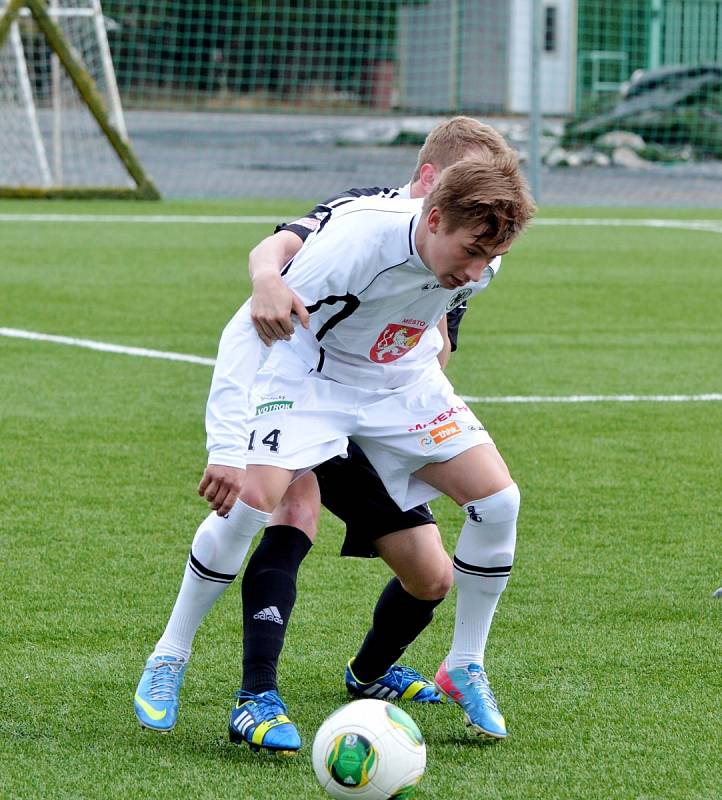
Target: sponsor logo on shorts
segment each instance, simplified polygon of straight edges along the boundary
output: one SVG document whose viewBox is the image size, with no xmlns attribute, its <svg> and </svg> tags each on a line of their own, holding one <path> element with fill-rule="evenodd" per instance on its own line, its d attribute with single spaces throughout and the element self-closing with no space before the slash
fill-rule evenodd
<svg viewBox="0 0 722 800">
<path fill-rule="evenodd" d="M 256 414 L 257 416 L 268 413 L 277 411 L 290 409 L 294 403 L 293 401 L 285 400 L 276 400 L 268 402 L 256 406 Z"/>
<path fill-rule="evenodd" d="M 456 414 L 469 411 L 468 405 L 453 406 L 438 415 L 433 419 L 424 423 L 418 423 L 415 425 L 408 428 L 408 432 L 422 431 L 446 421 Z"/>
<path fill-rule="evenodd" d="M 426 324 L 423 320 L 404 320 L 402 324 L 390 323 L 381 333 L 372 347 L 369 354 L 370 359 L 377 363 L 390 363 L 400 358 L 418 344 L 425 330 Z"/>
<path fill-rule="evenodd" d="M 452 310 L 463 303 L 472 293 L 472 290 L 467 288 L 468 289 L 462 289 L 455 294 L 448 303 L 446 307 L 447 312 Z"/>
<path fill-rule="evenodd" d="M 422 449 L 427 450 L 434 448 L 457 436 L 462 433 L 461 427 L 455 421 L 432 429 L 425 435 L 419 438 Z"/>
</svg>

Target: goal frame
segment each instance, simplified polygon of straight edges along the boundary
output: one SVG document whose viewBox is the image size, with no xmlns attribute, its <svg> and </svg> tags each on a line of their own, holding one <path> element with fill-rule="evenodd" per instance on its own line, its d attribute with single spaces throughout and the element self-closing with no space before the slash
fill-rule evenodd
<svg viewBox="0 0 722 800">
<path fill-rule="evenodd" d="M 95 82 L 84 65 L 76 56 L 64 33 L 54 20 L 46 0 L 11 0 L 0 15 L 0 48 L 9 40 L 18 60 L 18 77 L 42 180 L 43 186 L 0 186 L 0 198 L 105 198 L 155 200 L 160 199 L 160 193 L 141 165 L 127 136 L 115 80 L 109 81 L 109 92 L 114 113 L 108 110 Z M 17 19 L 24 9 L 29 11 L 54 54 L 74 84 L 82 101 L 88 109 L 135 184 L 135 188 L 91 186 L 65 187 L 52 185 L 52 176 L 37 122 L 34 102 L 18 27 Z M 109 48 L 102 19 L 95 13 L 95 27 L 105 71 L 112 68 Z"/>
</svg>

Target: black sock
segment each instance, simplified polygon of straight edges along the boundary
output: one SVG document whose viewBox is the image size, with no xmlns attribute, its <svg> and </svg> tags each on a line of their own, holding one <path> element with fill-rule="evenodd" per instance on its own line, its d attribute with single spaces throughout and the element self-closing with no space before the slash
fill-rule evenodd
<svg viewBox="0 0 722 800">
<path fill-rule="evenodd" d="M 302 530 L 288 526 L 272 526 L 265 529 L 264 535 L 250 558 L 243 575 L 241 592 L 243 609 L 243 670 L 242 689 L 255 693 L 277 689 L 276 671 L 290 616 L 296 597 L 296 578 L 299 566 L 311 547 L 311 542 Z"/>
<path fill-rule="evenodd" d="M 421 600 L 414 597 L 405 590 L 398 578 L 394 577 L 383 590 L 374 610 L 373 623 L 353 662 L 352 669 L 354 675 L 361 683 L 369 683 L 382 676 L 432 620 L 434 608 L 443 600 Z"/>
</svg>

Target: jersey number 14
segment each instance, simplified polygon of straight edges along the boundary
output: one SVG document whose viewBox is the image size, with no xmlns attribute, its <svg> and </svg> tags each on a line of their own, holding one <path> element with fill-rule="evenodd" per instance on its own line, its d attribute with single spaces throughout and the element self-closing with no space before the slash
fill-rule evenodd
<svg viewBox="0 0 722 800">
<path fill-rule="evenodd" d="M 272 429 L 260 442 L 270 448 L 271 452 L 275 453 L 279 451 L 279 440 L 281 432 L 280 429 Z M 250 435 L 249 439 L 248 450 L 251 451 L 255 449 L 255 440 L 257 431 L 253 430 Z"/>
</svg>

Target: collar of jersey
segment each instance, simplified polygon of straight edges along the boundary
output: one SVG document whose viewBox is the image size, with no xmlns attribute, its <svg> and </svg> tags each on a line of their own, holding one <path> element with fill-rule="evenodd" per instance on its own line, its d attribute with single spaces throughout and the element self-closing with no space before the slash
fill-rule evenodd
<svg viewBox="0 0 722 800">
<path fill-rule="evenodd" d="M 413 217 L 410 222 L 409 243 L 411 250 L 408 261 L 416 266 L 419 266 L 431 273 L 431 270 L 425 265 L 418 252 L 416 244 L 416 233 L 419 222 L 421 218 L 421 213 L 419 210 Z"/>
</svg>

